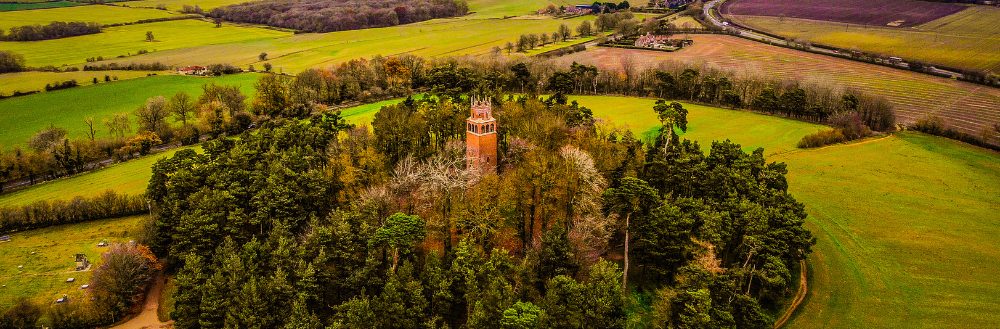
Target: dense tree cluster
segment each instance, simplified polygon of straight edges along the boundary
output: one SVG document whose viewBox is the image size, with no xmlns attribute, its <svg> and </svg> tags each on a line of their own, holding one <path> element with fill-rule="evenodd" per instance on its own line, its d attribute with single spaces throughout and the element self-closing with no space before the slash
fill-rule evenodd
<svg viewBox="0 0 1000 329">
<path fill-rule="evenodd" d="M 6 35 L 0 31 L 0 41 L 34 41 L 64 38 L 82 35 L 101 33 L 101 25 L 91 22 L 52 22 L 46 25 L 31 25 L 11 27 Z"/>
<path fill-rule="evenodd" d="M 468 11 L 468 6 L 464 0 L 390 0 L 368 1 L 356 0 L 344 1 L 322 0 L 283 0 L 279 1 L 263 1 L 249 2 L 217 8 L 208 13 L 208 16 L 236 22 L 263 24 L 309 32 L 326 32 L 392 26 L 423 21 L 431 19 L 465 15 Z"/>
<path fill-rule="evenodd" d="M 156 164 L 147 194 L 154 203 L 149 242 L 155 252 L 174 266 L 178 287 L 173 317 L 178 328 L 246 326 L 311 328 L 400 327 L 624 327 L 627 321 L 674 326 L 769 327 L 776 301 L 788 293 L 797 262 L 809 252 L 813 237 L 802 227 L 805 216 L 802 206 L 787 194 L 784 165 L 764 162 L 762 149 L 747 155 L 731 142 L 716 143 L 707 155 L 695 144 L 666 133 L 651 146 L 640 142 L 630 132 L 598 125 L 588 109 L 568 103 L 560 93 L 543 101 L 526 96 L 496 101 L 501 157 L 499 174 L 465 167 L 462 139 L 468 108 L 461 93 L 474 89 L 489 91 L 485 83 L 519 84 L 505 79 L 479 79 L 472 69 L 451 65 L 434 65 L 422 79 L 433 95 L 385 107 L 376 114 L 372 128 L 347 126 L 337 113 L 304 115 L 280 86 L 297 83 L 277 76 L 261 81 L 254 111 L 269 118 L 259 129 L 204 144 L 205 154 L 183 151 Z M 657 110 L 667 130 L 685 128 L 686 112 L 679 104 L 662 102 Z M 657 308 L 626 311 L 634 295 L 657 291 Z M 606 260 L 622 253 L 635 256 L 620 266 Z"/>
<path fill-rule="evenodd" d="M 25 69 L 25 61 L 24 56 L 10 51 L 4 50 L 0 50 L 0 73 L 19 72 Z"/>
</svg>

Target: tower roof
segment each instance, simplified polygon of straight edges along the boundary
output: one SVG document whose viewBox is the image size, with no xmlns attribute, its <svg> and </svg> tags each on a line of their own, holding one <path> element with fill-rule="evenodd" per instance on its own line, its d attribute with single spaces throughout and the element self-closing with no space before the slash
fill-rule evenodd
<svg viewBox="0 0 1000 329">
<path fill-rule="evenodd" d="M 471 121 L 478 121 L 482 122 L 494 120 L 492 113 L 492 102 L 488 99 L 480 98 L 476 97 L 472 97 L 471 102 L 470 116 L 469 119 Z"/>
</svg>

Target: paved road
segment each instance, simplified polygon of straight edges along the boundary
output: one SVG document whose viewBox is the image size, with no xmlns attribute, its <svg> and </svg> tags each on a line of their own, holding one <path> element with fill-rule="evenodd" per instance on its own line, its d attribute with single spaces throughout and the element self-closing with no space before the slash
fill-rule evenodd
<svg viewBox="0 0 1000 329">
<path fill-rule="evenodd" d="M 712 0 L 703 5 L 704 14 L 710 23 L 725 30 L 734 32 L 738 35 L 750 39 L 766 43 L 779 44 L 785 44 L 786 40 L 759 33 L 752 30 L 733 25 L 724 19 L 715 14 L 720 12 L 714 9 L 727 0 Z M 812 52 L 839 57 L 843 55 L 838 51 L 824 48 L 814 47 L 810 45 L 807 49 Z M 957 78 L 964 78 L 964 75 L 960 73 L 936 68 L 931 68 L 932 73 L 940 75 L 945 75 Z M 904 69 L 908 69 L 909 65 L 905 63 L 894 66 Z"/>
</svg>

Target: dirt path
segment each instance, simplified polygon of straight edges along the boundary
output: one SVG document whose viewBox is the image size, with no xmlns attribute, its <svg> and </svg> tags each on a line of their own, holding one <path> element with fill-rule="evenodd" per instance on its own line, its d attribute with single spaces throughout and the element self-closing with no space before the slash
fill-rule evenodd
<svg viewBox="0 0 1000 329">
<path fill-rule="evenodd" d="M 147 295 L 142 311 L 135 317 L 123 323 L 112 327 L 114 329 L 128 329 L 151 328 L 168 328 L 172 327 L 172 322 L 160 322 L 158 318 L 158 308 L 161 295 L 165 282 L 165 278 L 161 272 L 154 280 L 154 283 Z"/>
<path fill-rule="evenodd" d="M 780 328 L 785 325 L 799 305 L 803 302 L 807 294 L 808 290 L 806 260 L 800 260 L 800 283 L 799 288 L 792 302 L 781 317 L 776 321 L 774 327 L 775 329 Z"/>
</svg>

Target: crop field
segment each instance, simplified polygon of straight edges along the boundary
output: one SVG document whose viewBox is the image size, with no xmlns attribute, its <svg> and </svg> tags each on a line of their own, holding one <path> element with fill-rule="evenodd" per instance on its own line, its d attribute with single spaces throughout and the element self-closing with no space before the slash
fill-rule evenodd
<svg viewBox="0 0 1000 329">
<path fill-rule="evenodd" d="M 194 47 L 206 45 L 231 44 L 239 48 L 241 43 L 278 38 L 292 33 L 266 29 L 225 24 L 217 29 L 213 23 L 200 20 L 181 20 L 112 27 L 105 29 L 102 33 L 61 39 L 27 42 L 0 42 L 0 48 L 24 55 L 28 66 L 39 66 L 52 65 L 56 66 L 84 64 L 87 58 L 100 56 L 111 58 L 121 55 L 136 55 L 141 49 L 154 53 L 173 49 Z M 202 65 L 227 62 L 213 57 L 192 57 L 191 61 L 196 61 Z M 129 63 L 148 56 L 122 58 L 120 62 Z M 152 32 L 155 38 L 154 42 L 146 42 L 146 32 Z M 258 52 L 252 55 L 256 58 Z"/>
<path fill-rule="evenodd" d="M 117 77 L 119 81 L 141 77 L 145 77 L 149 74 L 162 74 L 166 72 L 132 71 L 90 71 L 56 72 L 26 71 L 22 72 L 8 73 L 0 75 L 0 95 L 9 95 L 16 91 L 26 92 L 29 91 L 43 91 L 46 84 L 50 84 L 54 82 L 60 82 L 72 80 L 76 80 L 81 86 L 93 84 L 93 78 L 97 78 L 100 83 L 105 83 L 104 76 Z"/>
<path fill-rule="evenodd" d="M 103 24 L 126 23 L 146 19 L 169 17 L 177 15 L 166 11 L 151 9 L 140 9 L 101 5 L 86 5 L 81 6 L 34 10 L 26 11 L 0 12 L 0 29 L 6 30 L 13 26 L 36 25 L 44 25 L 54 21 L 69 22 L 92 22 Z"/>
<path fill-rule="evenodd" d="M 767 45 L 735 37 L 718 35 L 691 35 L 694 45 L 677 52 L 665 52 L 601 47 L 553 59 L 567 65 L 573 61 L 596 65 L 608 69 L 621 69 L 622 58 L 630 58 L 638 66 L 655 67 L 665 62 L 675 62 L 706 66 L 735 71 L 739 73 L 778 78 L 785 77 L 797 79 L 807 84 L 817 84 L 862 90 L 887 97 L 895 106 L 899 122 L 910 123 L 929 115 L 936 115 L 946 120 L 948 124 L 963 132 L 976 135 L 1000 121 L 1000 89 L 993 88 L 901 70 Z"/>
<path fill-rule="evenodd" d="M 722 14 L 787 17 L 880 26 L 884 26 L 895 21 L 899 23 L 898 27 L 908 27 L 921 24 L 962 11 L 967 7 L 957 4 L 923 1 L 901 0 L 840 0 L 836 1 L 822 0 L 733 0 L 725 2 L 720 9 Z"/>
<path fill-rule="evenodd" d="M 180 11 L 184 5 L 198 6 L 206 12 L 218 7 L 246 2 L 246 0 L 140 0 L 138 1 L 128 1 L 117 4 L 125 7 L 142 8 L 154 8 L 160 5 L 164 6 L 169 10 L 176 11 Z"/>
<path fill-rule="evenodd" d="M 159 76 L 80 87 L 0 100 L 0 146 L 8 149 L 16 145 L 25 145 L 28 139 L 39 130 L 50 125 L 66 129 L 70 139 L 86 138 L 87 128 L 83 120 L 87 117 L 94 117 L 98 122 L 102 119 L 121 112 L 131 113 L 149 97 L 160 96 L 168 97 L 182 91 L 194 97 L 200 96 L 204 84 L 212 83 L 239 86 L 245 94 L 250 95 L 258 76 L 254 74 L 240 74 L 211 78 L 173 75 Z M 107 130 L 103 125 L 97 125 L 98 135 L 103 137 Z"/>
<path fill-rule="evenodd" d="M 574 28 L 588 17 L 564 20 L 548 19 L 515 19 L 501 20 L 457 19 L 440 19 L 392 27 L 335 32 L 319 34 L 309 33 L 280 38 L 263 38 L 255 41 L 223 43 L 158 52 L 116 61 L 125 63 L 132 62 L 159 62 L 177 65 L 190 65 L 205 64 L 206 59 L 242 66 L 252 64 L 258 67 L 263 64 L 258 59 L 259 53 L 266 52 L 276 72 L 297 73 L 307 68 L 328 67 L 351 59 L 407 54 L 429 57 L 435 57 L 488 54 L 493 47 L 503 47 L 506 42 L 515 42 L 520 35 L 525 33 L 554 32 L 561 23 Z M 496 28 L 502 22 L 503 28 Z"/>
<path fill-rule="evenodd" d="M 1000 20 L 1000 7 L 975 6 L 958 13 L 907 29 L 900 29 L 885 27 L 873 27 L 851 24 L 799 19 L 761 16 L 731 16 L 730 18 L 744 25 L 779 35 L 847 49 L 856 49 L 867 52 L 896 56 L 909 60 L 915 60 L 954 67 L 991 72 L 1000 72 L 1000 24 L 995 23 Z"/>
<path fill-rule="evenodd" d="M 79 6 L 83 4 L 71 1 L 46 1 L 44 2 L 21 2 L 13 3 L 9 2 L 5 3 L 0 3 L 0 12 L 13 11 L 22 11 L 40 9 Z"/>
<path fill-rule="evenodd" d="M 120 243 L 129 241 L 136 233 L 143 216 L 130 217 L 66 225 L 14 233 L 11 241 L 0 243 L 4 255 L 0 259 L 0 281 L 3 285 L 0 289 L 0 309 L 7 309 L 22 297 L 43 305 L 49 305 L 64 294 L 68 295 L 70 303 L 86 298 L 85 291 L 79 287 L 89 282 L 92 271 L 99 262 L 101 253 L 107 248 L 96 247 L 97 243 L 103 241 Z M 85 254 L 92 264 L 91 271 L 75 271 L 75 253 Z M 71 277 L 76 280 L 71 283 L 64 282 Z"/>
<path fill-rule="evenodd" d="M 23 189 L 8 193 L 0 194 L 0 207 L 24 205 L 39 201 L 64 200 L 69 200 L 78 196 L 85 197 L 93 197 L 110 190 L 124 194 L 134 195 L 144 193 L 151 176 L 151 166 L 160 159 L 168 157 L 183 149 L 190 148 L 200 152 L 200 147 L 177 148 L 109 166 L 95 171 L 42 183 Z"/>
</svg>

